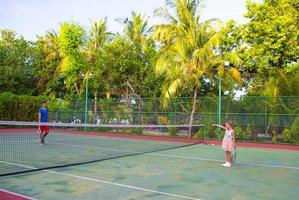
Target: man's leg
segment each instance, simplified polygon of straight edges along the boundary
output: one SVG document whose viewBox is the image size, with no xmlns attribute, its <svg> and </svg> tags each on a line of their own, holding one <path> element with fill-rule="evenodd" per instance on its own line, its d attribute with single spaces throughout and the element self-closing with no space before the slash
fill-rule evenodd
<svg viewBox="0 0 299 200">
<path fill-rule="evenodd" d="M 45 138 L 48 134 L 49 132 L 48 131 L 43 134 L 43 139 L 45 139 Z"/>
<path fill-rule="evenodd" d="M 43 143 L 43 135 L 44 129 L 43 131 L 43 126 L 39 126 L 38 133 L 39 131 L 39 135 L 40 143 Z"/>
<path fill-rule="evenodd" d="M 43 144 L 45 142 L 45 138 L 48 134 L 49 132 L 49 128 L 50 127 L 46 126 L 44 128 L 43 137 L 42 135 L 42 139 L 43 143 L 42 141 Z"/>
<path fill-rule="evenodd" d="M 40 140 L 41 144 L 44 144 L 44 131 L 41 131 L 40 134 Z"/>
</svg>

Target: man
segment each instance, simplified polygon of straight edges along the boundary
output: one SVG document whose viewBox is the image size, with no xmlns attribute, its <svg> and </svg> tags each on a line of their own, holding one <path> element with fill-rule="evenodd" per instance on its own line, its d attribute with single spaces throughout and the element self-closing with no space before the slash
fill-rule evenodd
<svg viewBox="0 0 299 200">
<path fill-rule="evenodd" d="M 48 122 L 48 111 L 46 102 L 42 102 L 42 106 L 38 111 L 38 119 L 40 123 L 43 123 Z M 45 142 L 45 138 L 49 132 L 49 127 L 44 125 L 40 125 L 42 126 L 39 126 L 40 139 L 41 144 L 44 144 Z"/>
</svg>

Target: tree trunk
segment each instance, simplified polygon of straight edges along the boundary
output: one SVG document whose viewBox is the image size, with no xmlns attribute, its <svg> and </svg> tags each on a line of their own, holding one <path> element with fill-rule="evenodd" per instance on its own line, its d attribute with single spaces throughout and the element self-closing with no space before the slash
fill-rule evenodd
<svg viewBox="0 0 299 200">
<path fill-rule="evenodd" d="M 132 110 L 131 99 L 128 91 L 126 91 L 124 95 L 125 100 L 128 111 L 129 120 L 130 124 L 134 124 L 134 120 Z"/>
<path fill-rule="evenodd" d="M 194 118 L 194 114 L 196 110 L 196 106 L 197 92 L 197 86 L 194 90 L 194 94 L 193 99 L 192 109 L 190 117 L 189 124 L 188 136 L 191 137 L 192 135 L 192 127 Z"/>
<path fill-rule="evenodd" d="M 79 97 L 80 95 L 79 89 L 77 83 L 78 82 L 74 82 L 74 87 L 76 92 Z"/>
</svg>

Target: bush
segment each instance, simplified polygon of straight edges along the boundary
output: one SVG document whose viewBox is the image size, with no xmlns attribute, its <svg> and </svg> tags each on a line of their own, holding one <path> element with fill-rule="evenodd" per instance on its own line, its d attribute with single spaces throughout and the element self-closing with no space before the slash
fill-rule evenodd
<svg viewBox="0 0 299 200">
<path fill-rule="evenodd" d="M 223 131 L 220 131 L 219 133 L 218 128 L 215 127 L 210 124 L 207 126 L 207 133 L 206 138 L 209 139 L 221 139 L 223 138 L 221 134 L 223 134 Z"/>
<path fill-rule="evenodd" d="M 291 134 L 291 130 L 289 128 L 285 128 L 283 131 L 282 138 L 283 142 L 288 143 L 292 142 L 291 141 L 292 135 Z"/>
<path fill-rule="evenodd" d="M 159 116 L 158 115 L 157 120 L 158 125 L 165 125 L 169 123 L 169 121 L 167 117 L 165 116 Z"/>
<path fill-rule="evenodd" d="M 8 93 L 0 93 L 0 120 L 13 121 L 37 121 L 37 116 L 38 108 L 40 107 L 43 100 L 43 97 L 39 96 L 39 97 L 28 96 L 24 95 L 17 95 L 10 93 L 6 92 Z"/>
<path fill-rule="evenodd" d="M 131 128 L 131 132 L 132 134 L 141 135 L 143 134 L 144 129 L 139 127 L 135 127 L 137 128 Z"/>
<path fill-rule="evenodd" d="M 296 144 L 299 144 L 299 117 L 297 117 L 294 121 L 290 128 L 289 135 L 289 142 Z"/>
<path fill-rule="evenodd" d="M 194 134 L 193 137 L 195 139 L 200 139 L 200 140 L 204 139 L 204 131 L 200 130 Z"/>
<path fill-rule="evenodd" d="M 174 127 L 168 127 L 168 130 L 169 136 L 173 137 L 176 136 L 176 128 Z"/>
<path fill-rule="evenodd" d="M 239 140 L 248 140 L 249 138 L 250 134 L 251 133 L 247 132 L 251 130 L 246 130 L 249 128 L 247 127 L 245 131 L 240 127 L 236 127 L 234 128 L 236 135 L 236 139 Z"/>
</svg>

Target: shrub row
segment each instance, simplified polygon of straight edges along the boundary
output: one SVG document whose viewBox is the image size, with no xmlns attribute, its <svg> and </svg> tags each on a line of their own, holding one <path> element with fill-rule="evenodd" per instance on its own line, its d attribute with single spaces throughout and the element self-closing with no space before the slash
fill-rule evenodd
<svg viewBox="0 0 299 200">
<path fill-rule="evenodd" d="M 6 92 L 8 93 L 0 93 L 0 120 L 4 121 L 37 121 L 37 113 L 38 109 L 41 105 L 43 98 L 42 96 L 37 97 L 24 95 L 17 95 L 10 93 Z"/>
</svg>

